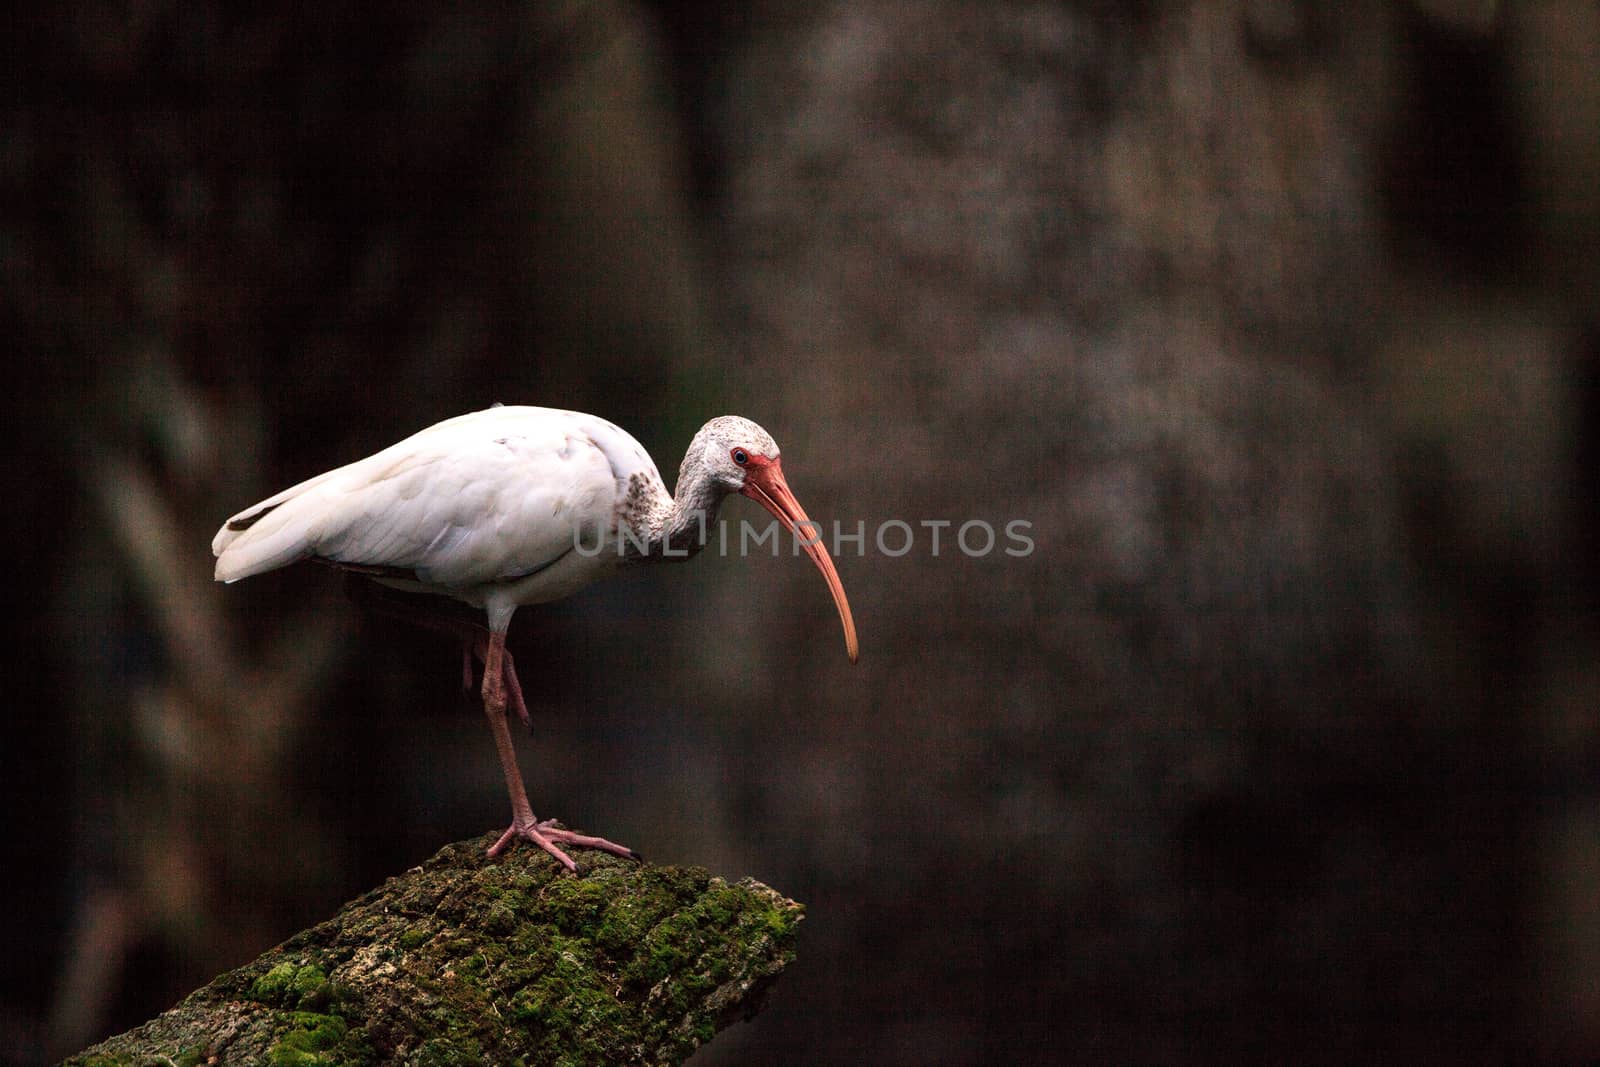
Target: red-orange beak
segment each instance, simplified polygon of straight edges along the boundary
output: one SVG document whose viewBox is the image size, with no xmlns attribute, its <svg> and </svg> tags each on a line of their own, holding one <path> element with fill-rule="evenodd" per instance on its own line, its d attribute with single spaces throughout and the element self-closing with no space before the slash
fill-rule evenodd
<svg viewBox="0 0 1600 1067">
<path fill-rule="evenodd" d="M 747 471 L 743 494 L 759 502 L 777 517 L 798 540 L 821 572 L 834 599 L 843 626 L 848 658 L 853 663 L 857 662 L 859 653 L 856 631 L 848 601 L 840 579 L 822 541 L 819 527 L 812 523 L 787 485 L 778 459 L 767 460 L 753 456 Z"/>
</svg>

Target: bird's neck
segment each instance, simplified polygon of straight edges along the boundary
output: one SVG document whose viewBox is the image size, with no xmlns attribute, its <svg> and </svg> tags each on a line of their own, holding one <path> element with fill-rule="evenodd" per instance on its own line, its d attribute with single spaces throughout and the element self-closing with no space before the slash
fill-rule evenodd
<svg viewBox="0 0 1600 1067">
<path fill-rule="evenodd" d="M 630 525 L 642 535 L 643 551 L 635 544 L 624 545 L 627 556 L 640 562 L 679 561 L 697 555 L 711 537 L 725 493 L 708 478 L 687 473 L 680 476 L 676 496 L 669 495 L 659 482 L 654 483 L 654 491 L 640 505 Z"/>
</svg>

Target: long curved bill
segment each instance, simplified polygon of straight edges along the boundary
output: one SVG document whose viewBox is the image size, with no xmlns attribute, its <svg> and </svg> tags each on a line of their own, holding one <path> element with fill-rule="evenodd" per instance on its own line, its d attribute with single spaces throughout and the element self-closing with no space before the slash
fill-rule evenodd
<svg viewBox="0 0 1600 1067">
<path fill-rule="evenodd" d="M 796 538 L 821 572 L 833 597 L 843 626 L 849 662 L 858 662 L 859 650 L 856 631 L 850 607 L 840 579 L 820 536 L 819 528 L 812 523 L 787 485 L 778 460 L 774 459 L 758 464 L 752 456 L 752 464 L 747 471 L 743 494 L 759 502 L 777 517 Z"/>
</svg>

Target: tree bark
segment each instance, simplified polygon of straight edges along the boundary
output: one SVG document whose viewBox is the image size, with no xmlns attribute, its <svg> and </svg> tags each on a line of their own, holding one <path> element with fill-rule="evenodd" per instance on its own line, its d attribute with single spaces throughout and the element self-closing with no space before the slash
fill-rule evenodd
<svg viewBox="0 0 1600 1067">
<path fill-rule="evenodd" d="M 563 873 L 548 855 L 523 846 L 494 862 L 483 857 L 488 838 L 449 845 L 424 863 L 346 905 L 339 913 L 197 991 L 161 1016 L 64 1061 L 76 1067 L 159 1064 L 438 1064 L 541 1063 L 676 1064 L 730 1022 L 755 1015 L 770 984 L 790 961 L 803 907 L 750 878 L 732 885 L 700 868 L 657 867 L 581 850 L 579 878 Z"/>
</svg>

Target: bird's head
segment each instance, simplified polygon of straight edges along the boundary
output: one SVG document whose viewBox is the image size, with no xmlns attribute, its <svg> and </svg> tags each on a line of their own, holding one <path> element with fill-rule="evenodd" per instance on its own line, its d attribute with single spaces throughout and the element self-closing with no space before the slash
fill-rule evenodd
<svg viewBox="0 0 1600 1067">
<path fill-rule="evenodd" d="M 779 446 L 763 428 L 751 420 L 738 416 L 722 416 L 706 422 L 697 435 L 690 453 L 696 453 L 705 472 L 724 492 L 748 494 L 751 473 L 767 464 L 777 463 L 779 456 Z"/>
<path fill-rule="evenodd" d="M 820 526 L 813 524 L 787 485 L 781 466 L 778 445 L 767 431 L 751 420 L 737 416 L 722 416 L 707 422 L 697 434 L 688 455 L 697 458 L 707 477 L 724 492 L 739 493 L 755 500 L 772 513 L 799 542 L 821 572 L 834 599 L 843 626 L 848 656 L 853 664 L 859 655 L 856 632 L 848 600 L 826 547 Z"/>
</svg>

